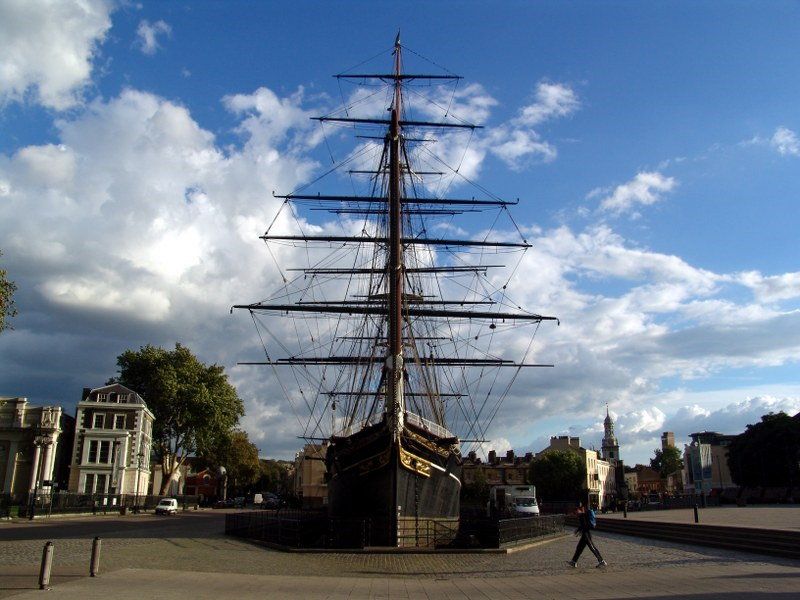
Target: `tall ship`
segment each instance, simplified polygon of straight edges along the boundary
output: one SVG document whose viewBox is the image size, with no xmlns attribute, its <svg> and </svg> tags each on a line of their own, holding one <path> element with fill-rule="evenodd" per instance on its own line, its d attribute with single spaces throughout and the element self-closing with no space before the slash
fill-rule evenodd
<svg viewBox="0 0 800 600">
<path fill-rule="evenodd" d="M 392 67 L 337 74 L 339 86 L 353 85 L 339 110 L 317 118 L 328 148 L 346 133 L 355 133 L 357 146 L 334 164 L 327 174 L 337 191 L 323 193 L 319 188 L 324 176 L 281 198 L 282 208 L 262 237 L 282 279 L 268 299 L 233 307 L 250 312 L 267 360 L 251 363 L 268 366 L 268 378 L 282 389 L 301 430 L 299 437 L 317 445 L 326 468 L 328 514 L 332 520 L 356 520 L 369 529 L 369 544 L 384 546 L 420 545 L 420 530 L 457 531 L 460 509 L 462 453 L 487 443 L 486 430 L 525 367 L 546 366 L 531 361 L 533 338 L 541 323 L 556 318 L 525 311 L 512 300 L 509 292 L 516 273 L 492 274 L 521 264 L 529 246 L 507 210 L 518 201 L 500 199 L 478 185 L 479 197 L 449 197 L 448 190 L 472 184 L 447 157 L 463 151 L 479 126 L 458 118 L 460 77 L 437 66 L 435 75 L 404 71 L 404 50 L 399 35 L 387 55 Z M 470 235 L 454 219 L 461 218 L 478 234 Z"/>
</svg>

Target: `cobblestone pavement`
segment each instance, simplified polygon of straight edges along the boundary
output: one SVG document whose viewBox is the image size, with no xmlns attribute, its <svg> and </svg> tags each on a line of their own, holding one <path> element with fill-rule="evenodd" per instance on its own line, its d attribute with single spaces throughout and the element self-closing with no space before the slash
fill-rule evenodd
<svg viewBox="0 0 800 600">
<path fill-rule="evenodd" d="M 752 506 L 740 507 L 728 506 L 703 508 L 699 509 L 699 524 L 793 530 L 800 531 L 800 505 L 792 505 Z M 690 509 L 677 509 L 646 511 L 628 512 L 628 520 L 640 520 L 661 522 L 694 523 L 694 510 Z M 613 514 L 600 515 L 600 518 L 624 519 L 622 512 Z"/>
<path fill-rule="evenodd" d="M 271 550 L 222 535 L 222 514 L 208 511 L 169 517 L 99 517 L 62 523 L 38 524 L 0 524 L 0 565 L 17 566 L 15 572 L 21 577 L 26 575 L 35 579 L 43 545 L 46 540 L 53 539 L 55 546 L 55 570 L 66 575 L 88 570 L 92 538 L 97 534 L 103 538 L 101 569 L 106 573 L 122 569 L 162 569 L 193 572 L 308 577 L 392 578 L 425 580 L 500 579 L 545 575 L 558 576 L 576 572 L 567 568 L 566 561 L 571 557 L 576 540 L 569 536 L 506 555 L 486 554 L 405 554 L 287 553 Z M 722 550 L 680 545 L 598 532 L 595 537 L 599 548 L 609 564 L 604 573 L 621 575 L 661 569 L 703 568 L 716 571 L 730 569 L 797 568 L 798 562 Z M 594 560 L 588 552 L 582 557 L 577 573 L 595 573 Z M 16 592 L 0 578 L 0 597 Z"/>
</svg>

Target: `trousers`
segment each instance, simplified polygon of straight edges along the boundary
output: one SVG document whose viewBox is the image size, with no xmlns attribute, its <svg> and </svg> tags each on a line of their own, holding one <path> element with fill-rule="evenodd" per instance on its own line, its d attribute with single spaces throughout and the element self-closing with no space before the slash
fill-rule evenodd
<svg viewBox="0 0 800 600">
<path fill-rule="evenodd" d="M 577 545 L 572 561 L 577 562 L 583 551 L 587 546 L 597 559 L 598 562 L 603 560 L 601 554 L 594 544 L 592 538 L 590 531 L 585 530 L 581 532 L 581 537 Z"/>
</svg>

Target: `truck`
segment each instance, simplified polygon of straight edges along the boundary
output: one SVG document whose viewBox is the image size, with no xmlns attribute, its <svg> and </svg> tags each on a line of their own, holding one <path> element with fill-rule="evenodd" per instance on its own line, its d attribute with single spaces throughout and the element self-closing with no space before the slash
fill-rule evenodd
<svg viewBox="0 0 800 600">
<path fill-rule="evenodd" d="M 487 505 L 487 515 L 491 517 L 526 516 L 538 516 L 540 513 L 536 497 L 535 485 L 498 485 L 491 488 L 489 501 Z"/>
</svg>

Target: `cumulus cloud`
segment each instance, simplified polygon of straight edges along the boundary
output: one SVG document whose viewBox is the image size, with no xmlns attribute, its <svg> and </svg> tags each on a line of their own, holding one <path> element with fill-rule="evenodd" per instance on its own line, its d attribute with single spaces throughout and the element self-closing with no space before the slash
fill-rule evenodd
<svg viewBox="0 0 800 600">
<path fill-rule="evenodd" d="M 765 276 L 757 271 L 749 271 L 738 274 L 737 278 L 744 285 L 751 289 L 758 300 L 764 302 L 772 302 L 800 297 L 800 272 L 794 272 L 773 276 Z"/>
<path fill-rule="evenodd" d="M 163 20 L 159 20 L 152 24 L 147 20 L 142 20 L 139 24 L 136 32 L 137 36 L 135 44 L 143 54 L 151 56 L 155 54 L 161 47 L 159 43 L 159 36 L 170 37 L 172 30 L 171 26 Z"/>
<path fill-rule="evenodd" d="M 770 146 L 782 155 L 787 155 L 800 156 L 800 141 L 794 131 L 782 126 L 776 129 L 770 140 Z"/>
<path fill-rule="evenodd" d="M 258 236 L 277 211 L 278 202 L 270 196 L 273 189 L 288 190 L 308 178 L 317 163 L 293 152 L 292 128 L 308 127 L 296 110 L 299 97 L 283 99 L 264 89 L 225 103 L 239 120 L 243 142 L 240 148 L 219 148 L 213 134 L 203 128 L 185 107 L 148 93 L 130 89 L 111 99 L 93 101 L 83 113 L 57 121 L 58 143 L 22 147 L 10 156 L 0 155 L 0 178 L 8 187 L 0 207 L 0 231 L 6 264 L 20 288 L 18 303 L 22 309 L 14 331 L 0 339 L 0 363 L 20 366 L 3 370 L 0 385 L 23 374 L 31 389 L 19 392 L 67 403 L 81 387 L 103 381 L 114 373 L 114 357 L 124 349 L 149 342 L 170 345 L 176 340 L 185 342 L 206 361 L 232 365 L 256 342 L 251 322 L 226 315 L 231 303 L 254 300 L 277 275 L 275 266 L 260 251 Z M 254 373 L 233 369 L 234 383 L 241 384 L 248 411 L 280 429 L 286 416 L 261 385 Z M 85 364 L 106 365 L 96 381 L 71 381 L 75 374 L 86 375 L 86 370 L 60 371 L 60 383 L 54 377 L 30 378 L 32 367 L 44 360 L 57 371 L 62 360 L 50 354 L 71 345 Z M 284 113 L 261 119 L 259 109 L 273 108 L 272 101 L 283 107 Z M 286 437 L 272 447 L 292 442 Z"/>
<path fill-rule="evenodd" d="M 672 177 L 668 177 L 658 172 L 640 172 L 631 180 L 618 186 L 608 195 L 600 201 L 600 210 L 618 214 L 629 211 L 639 205 L 651 205 L 663 199 L 663 194 L 672 191 L 678 182 Z M 590 192 L 590 196 L 597 195 Z"/>
<path fill-rule="evenodd" d="M 581 106 L 576 92 L 568 86 L 560 83 L 551 83 L 543 81 L 538 83 L 535 95 L 535 102 L 521 108 L 517 117 L 512 122 L 516 125 L 532 127 L 554 118 L 566 117 L 577 111 Z"/>
<path fill-rule="evenodd" d="M 80 2 L 65 2 L 50 0 L 12 0 L 0 4 L 0 37 L 3 41 L 3 50 L 0 54 L 0 103 L 19 102 L 28 99 L 57 110 L 64 110 L 81 102 L 83 89 L 89 85 L 94 59 L 111 26 L 112 2 L 105 0 L 84 0 Z"/>
</svg>

